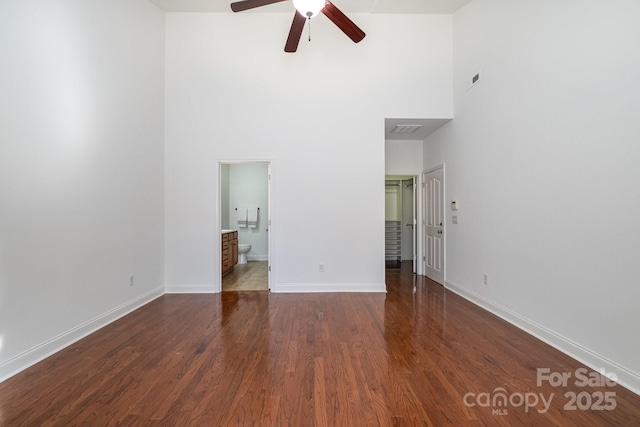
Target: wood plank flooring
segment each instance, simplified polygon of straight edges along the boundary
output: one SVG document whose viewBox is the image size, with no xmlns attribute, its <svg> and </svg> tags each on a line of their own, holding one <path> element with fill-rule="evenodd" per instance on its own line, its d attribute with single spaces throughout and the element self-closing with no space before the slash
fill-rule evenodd
<svg viewBox="0 0 640 427">
<path fill-rule="evenodd" d="M 19 426 L 429 426 L 640 426 L 640 397 L 619 386 L 579 387 L 572 378 L 566 386 L 537 385 L 536 368 L 548 368 L 551 373 L 575 373 L 582 365 L 429 280 L 411 275 L 410 265 L 387 271 L 388 294 L 271 294 L 267 292 L 225 292 L 215 295 L 166 295 L 10 379 L 0 384 L 0 426 Z M 593 409 L 565 409 L 569 400 L 564 393 L 583 393 L 579 404 Z M 591 408 L 600 393 L 614 393 L 601 405 L 616 406 L 611 411 Z M 552 400 L 548 409 L 540 399 L 534 406 L 533 395 Z M 506 401 L 495 398 L 503 390 Z M 533 404 L 526 408 L 525 398 Z"/>
</svg>

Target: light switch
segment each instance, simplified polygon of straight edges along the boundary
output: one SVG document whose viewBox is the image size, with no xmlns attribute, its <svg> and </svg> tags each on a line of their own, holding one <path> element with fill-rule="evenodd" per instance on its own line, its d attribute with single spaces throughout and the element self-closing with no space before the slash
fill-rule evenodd
<svg viewBox="0 0 640 427">
<path fill-rule="evenodd" d="M 458 217 L 454 215 L 453 217 L 452 215 L 452 224 L 458 224 Z"/>
</svg>

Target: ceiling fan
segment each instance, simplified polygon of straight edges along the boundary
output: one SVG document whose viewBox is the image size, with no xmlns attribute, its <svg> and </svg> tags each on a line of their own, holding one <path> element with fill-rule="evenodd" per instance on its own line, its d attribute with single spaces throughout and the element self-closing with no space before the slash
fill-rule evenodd
<svg viewBox="0 0 640 427">
<path fill-rule="evenodd" d="M 297 10 L 295 14 L 285 47 L 285 52 L 296 52 L 301 37 L 305 22 L 321 12 L 326 16 L 352 40 L 356 43 L 360 42 L 365 36 L 365 33 L 331 2 L 326 0 L 293 0 L 293 3 Z M 243 0 L 231 3 L 231 8 L 234 13 L 288 0 Z"/>
</svg>

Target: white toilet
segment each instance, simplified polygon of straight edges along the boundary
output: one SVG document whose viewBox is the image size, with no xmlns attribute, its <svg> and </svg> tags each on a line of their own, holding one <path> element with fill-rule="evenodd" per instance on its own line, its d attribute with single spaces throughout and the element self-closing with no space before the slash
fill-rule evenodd
<svg viewBox="0 0 640 427">
<path fill-rule="evenodd" d="M 238 264 L 246 264 L 247 262 L 247 254 L 251 249 L 251 245 L 249 244 L 238 244 Z"/>
</svg>

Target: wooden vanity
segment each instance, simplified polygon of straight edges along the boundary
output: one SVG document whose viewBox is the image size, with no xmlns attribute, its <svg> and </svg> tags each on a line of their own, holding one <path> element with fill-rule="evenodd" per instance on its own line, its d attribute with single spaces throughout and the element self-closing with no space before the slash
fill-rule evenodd
<svg viewBox="0 0 640 427">
<path fill-rule="evenodd" d="M 222 237 L 221 241 L 222 245 L 221 251 L 222 257 L 221 263 L 222 267 L 222 274 L 223 276 L 231 272 L 238 261 L 238 240 L 237 231 L 233 230 L 222 230 Z"/>
</svg>

